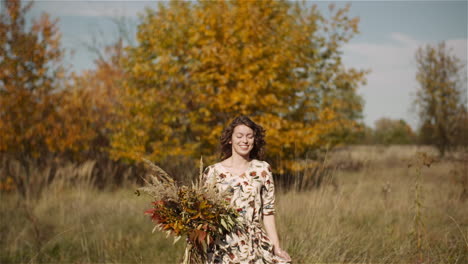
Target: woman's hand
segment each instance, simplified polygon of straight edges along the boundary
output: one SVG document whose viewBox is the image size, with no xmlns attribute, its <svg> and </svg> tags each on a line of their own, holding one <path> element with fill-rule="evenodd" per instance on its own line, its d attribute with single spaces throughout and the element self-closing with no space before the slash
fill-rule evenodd
<svg viewBox="0 0 468 264">
<path fill-rule="evenodd" d="M 289 262 L 291 261 L 291 258 L 287 252 L 278 247 L 274 247 L 274 254 L 284 259 Z"/>
</svg>

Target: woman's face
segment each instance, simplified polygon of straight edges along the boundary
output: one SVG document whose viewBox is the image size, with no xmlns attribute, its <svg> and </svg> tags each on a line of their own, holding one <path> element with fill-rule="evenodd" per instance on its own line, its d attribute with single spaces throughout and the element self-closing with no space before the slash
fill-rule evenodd
<svg viewBox="0 0 468 264">
<path fill-rule="evenodd" d="M 249 127 L 245 125 L 239 125 L 234 128 L 234 130 L 231 138 L 232 148 L 232 154 L 236 153 L 241 156 L 246 157 L 248 157 L 250 152 L 253 148 L 254 142 L 254 131 Z"/>
</svg>

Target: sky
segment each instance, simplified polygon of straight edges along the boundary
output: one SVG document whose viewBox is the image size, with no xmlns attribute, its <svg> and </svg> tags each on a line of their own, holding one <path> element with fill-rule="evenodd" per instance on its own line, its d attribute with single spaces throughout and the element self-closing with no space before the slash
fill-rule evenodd
<svg viewBox="0 0 468 264">
<path fill-rule="evenodd" d="M 383 117 L 406 120 L 414 129 L 418 126 L 417 117 L 413 110 L 413 101 L 418 85 L 415 79 L 416 71 L 415 53 L 419 46 L 445 41 L 452 51 L 463 63 L 467 63 L 468 10 L 467 1 L 333 1 L 340 8 L 347 3 L 351 3 L 350 16 L 360 16 L 359 31 L 361 32 L 342 48 L 344 66 L 372 70 L 367 76 L 367 84 L 359 88 L 358 92 L 364 99 L 364 122 L 372 127 L 375 121 Z M 67 55 L 66 61 L 75 72 L 93 68 L 96 55 L 85 46 L 95 41 L 99 45 L 114 42 L 118 34 L 113 20 L 124 17 L 130 26 L 129 33 L 134 34 L 139 20 L 138 14 L 143 14 L 145 7 L 156 8 L 156 1 L 50 1 L 36 1 L 29 15 L 30 19 L 37 17 L 44 11 L 59 19 L 58 25 L 62 34 L 62 44 L 65 49 L 74 51 L 74 55 Z M 324 14 L 328 14 L 329 1 L 313 1 L 306 4 L 317 4 Z M 463 76 L 468 78 L 466 67 Z"/>
</svg>

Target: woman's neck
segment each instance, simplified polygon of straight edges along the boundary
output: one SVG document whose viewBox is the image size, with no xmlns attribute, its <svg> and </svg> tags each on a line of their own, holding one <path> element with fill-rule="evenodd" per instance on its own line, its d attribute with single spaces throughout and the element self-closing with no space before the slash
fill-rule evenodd
<svg viewBox="0 0 468 264">
<path fill-rule="evenodd" d="M 248 165 L 251 160 L 248 156 L 246 157 L 234 153 L 226 160 L 227 162 L 226 166 L 227 165 L 228 165 L 232 167 L 242 167 Z"/>
</svg>

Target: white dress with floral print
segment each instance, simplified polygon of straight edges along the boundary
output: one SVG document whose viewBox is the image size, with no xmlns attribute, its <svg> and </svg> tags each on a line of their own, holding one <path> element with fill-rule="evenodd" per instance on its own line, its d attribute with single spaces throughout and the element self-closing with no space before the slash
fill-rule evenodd
<svg viewBox="0 0 468 264">
<path fill-rule="evenodd" d="M 231 233 L 212 247 L 209 253 L 209 263 L 288 263 L 273 253 L 273 246 L 263 228 L 260 220 L 266 215 L 271 215 L 275 213 L 274 202 L 274 186 L 273 179 L 269 163 L 253 159 L 246 171 L 240 175 L 233 175 L 224 167 L 219 163 L 207 167 L 204 172 L 204 182 L 213 181 L 218 189 L 223 192 L 228 191 L 228 195 L 227 199 L 230 203 L 240 214 L 243 218 L 245 225 L 245 229 Z"/>
</svg>

